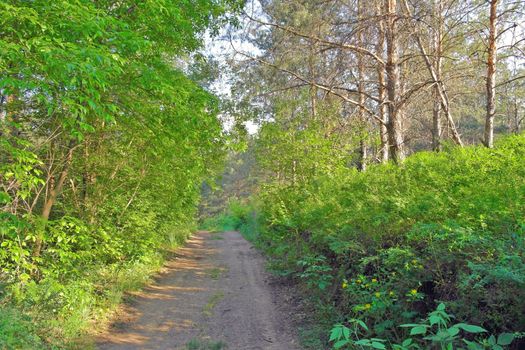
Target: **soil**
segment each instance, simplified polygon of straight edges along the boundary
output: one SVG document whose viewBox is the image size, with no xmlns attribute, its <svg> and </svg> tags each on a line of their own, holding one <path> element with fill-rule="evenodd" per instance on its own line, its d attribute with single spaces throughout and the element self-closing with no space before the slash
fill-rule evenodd
<svg viewBox="0 0 525 350">
<path fill-rule="evenodd" d="M 177 251 L 176 257 L 168 262 L 164 271 L 153 284 L 145 288 L 128 302 L 107 333 L 99 337 L 97 344 L 99 350 L 202 349 L 255 350 L 299 350 L 294 321 L 294 307 L 290 301 L 286 286 L 265 271 L 265 258 L 237 232 L 209 233 L 200 231 L 190 239 L 185 246 Z"/>
</svg>

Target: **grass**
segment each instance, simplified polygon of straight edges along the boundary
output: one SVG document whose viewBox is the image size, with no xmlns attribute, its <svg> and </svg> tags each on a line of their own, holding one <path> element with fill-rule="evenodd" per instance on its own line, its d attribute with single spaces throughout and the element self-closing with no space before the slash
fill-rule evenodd
<svg viewBox="0 0 525 350">
<path fill-rule="evenodd" d="M 225 294 L 221 291 L 214 294 L 210 299 L 203 309 L 203 313 L 207 316 L 212 316 L 213 314 L 213 310 L 219 301 L 223 299 Z"/>
<path fill-rule="evenodd" d="M 99 292 L 92 295 L 86 295 L 87 302 L 83 312 L 80 312 L 74 317 L 67 318 L 67 324 L 64 329 L 70 329 L 70 333 L 66 335 L 68 339 L 73 339 L 76 344 L 70 348 L 80 347 L 92 347 L 92 335 L 88 332 L 83 332 L 89 327 L 91 331 L 105 328 L 110 321 L 114 312 L 123 301 L 127 292 L 139 290 L 151 281 L 151 277 L 160 270 L 167 256 L 159 254 L 153 254 L 142 262 L 136 262 L 124 267 L 115 267 L 101 270 L 93 283 L 98 286 Z M 84 334 L 84 337 L 74 337 L 79 334 Z M 94 326 L 94 321 L 96 321 L 96 326 Z M 74 322 L 78 322 L 75 326 Z"/>
<path fill-rule="evenodd" d="M 0 301 L 0 350 L 9 349 L 31 350 L 46 349 L 94 349 L 93 334 L 105 328 L 109 323 L 117 308 L 126 297 L 126 292 L 138 290 L 151 281 L 151 277 L 161 269 L 165 260 L 169 258 L 171 249 L 146 255 L 139 261 L 92 268 L 85 272 L 83 278 L 69 281 L 65 283 L 51 278 L 22 287 L 10 286 L 6 297 Z"/>
<path fill-rule="evenodd" d="M 313 350 L 317 350 L 326 349 L 326 344 L 323 340 L 327 333 L 326 327 L 318 326 L 313 324 L 306 327 L 299 328 L 299 338 L 301 345 L 303 349 Z"/>
<path fill-rule="evenodd" d="M 226 272 L 228 270 L 225 268 L 220 267 L 216 267 L 211 269 L 207 272 L 212 279 L 217 280 L 222 276 L 222 274 Z"/>
<path fill-rule="evenodd" d="M 35 334 L 35 327 L 30 317 L 26 314 L 21 313 L 17 310 L 10 307 L 0 308 L 0 349 L 40 349 L 44 348 L 43 342 L 41 338 Z"/>
<path fill-rule="evenodd" d="M 225 342 L 221 341 L 216 341 L 218 342 L 212 341 L 202 340 L 196 339 L 192 339 L 191 341 L 187 343 L 186 348 L 188 350 L 222 350 L 227 349 L 227 345 Z"/>
</svg>

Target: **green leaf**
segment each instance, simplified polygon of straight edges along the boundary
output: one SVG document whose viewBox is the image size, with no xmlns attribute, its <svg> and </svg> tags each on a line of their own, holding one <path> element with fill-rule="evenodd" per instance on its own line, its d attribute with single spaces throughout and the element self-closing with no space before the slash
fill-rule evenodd
<svg viewBox="0 0 525 350">
<path fill-rule="evenodd" d="M 11 202 L 11 198 L 8 193 L 4 192 L 5 191 L 0 191 L 0 204 L 7 204 Z"/>
<path fill-rule="evenodd" d="M 329 341 L 334 341 L 340 339 L 342 335 L 342 325 L 337 325 L 332 328 L 330 336 Z"/>
<path fill-rule="evenodd" d="M 353 343 L 356 345 L 370 346 L 371 345 L 371 341 L 368 339 L 363 339 L 359 340 Z"/>
<path fill-rule="evenodd" d="M 439 316 L 433 315 L 429 317 L 429 321 L 430 325 L 440 324 L 442 320 Z"/>
<path fill-rule="evenodd" d="M 348 344 L 349 344 L 349 341 L 345 339 L 341 340 L 340 340 L 333 345 L 334 349 L 339 349 Z"/>
<path fill-rule="evenodd" d="M 412 338 L 408 338 L 406 339 L 402 342 L 402 346 L 405 347 L 410 346 L 408 345 L 412 344 Z"/>
<path fill-rule="evenodd" d="M 386 349 L 385 345 L 379 342 L 375 341 L 374 340 L 371 344 L 372 348 L 377 349 Z"/>
<path fill-rule="evenodd" d="M 428 326 L 424 325 L 418 325 L 418 326 L 411 329 L 410 334 L 411 335 L 413 335 L 426 334 Z"/>
<path fill-rule="evenodd" d="M 463 340 L 467 345 L 468 350 L 483 350 L 484 348 L 483 346 L 475 342 L 470 341 L 466 340 Z"/>
<path fill-rule="evenodd" d="M 355 322 L 365 330 L 368 331 L 368 327 L 367 326 L 362 320 L 357 320 L 356 318 Z"/>
<path fill-rule="evenodd" d="M 21 273 L 19 277 L 20 281 L 25 282 L 26 282 L 30 279 L 30 275 L 26 273 Z"/>
<path fill-rule="evenodd" d="M 502 345 L 504 346 L 509 345 L 513 342 L 514 338 L 514 334 L 510 333 L 503 333 L 498 336 L 497 343 L 498 345 Z"/>
<path fill-rule="evenodd" d="M 450 336 L 452 337 L 458 334 L 459 332 L 459 328 L 454 326 L 446 330 L 449 335 Z"/>
<path fill-rule="evenodd" d="M 342 326 L 342 331 L 344 339 L 349 339 L 350 337 L 350 329 L 348 327 Z"/>
<path fill-rule="evenodd" d="M 466 324 L 464 323 L 461 323 L 454 325 L 454 327 L 458 327 L 467 332 L 472 333 L 477 333 L 488 332 L 483 328 L 478 326 Z"/>
</svg>

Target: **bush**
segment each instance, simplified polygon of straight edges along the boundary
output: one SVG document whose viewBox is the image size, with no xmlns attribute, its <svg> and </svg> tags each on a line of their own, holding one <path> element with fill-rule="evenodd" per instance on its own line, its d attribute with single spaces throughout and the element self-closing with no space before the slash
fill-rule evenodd
<svg viewBox="0 0 525 350">
<path fill-rule="evenodd" d="M 258 235 L 258 218 L 254 207 L 236 200 L 232 200 L 228 205 L 226 211 L 217 216 L 205 219 L 200 226 L 201 229 L 214 232 L 223 231 L 232 231 L 237 230 L 241 232 L 245 238 L 253 242 L 255 241 Z"/>
<path fill-rule="evenodd" d="M 0 349 L 39 349 L 43 348 L 43 342 L 39 337 L 35 335 L 34 326 L 31 319 L 28 315 L 22 314 L 17 310 L 9 308 L 0 308 Z"/>
<path fill-rule="evenodd" d="M 322 288 L 309 288 L 309 292 L 320 299 L 337 305 L 339 321 L 348 318 L 366 320 L 372 335 L 402 340 L 403 335 L 394 325 L 412 322 L 423 317 L 444 301 L 461 322 L 479 324 L 494 334 L 525 330 L 525 184 L 525 136 L 513 136 L 502 140 L 494 150 L 481 147 L 456 148 L 440 153 L 422 152 L 412 155 L 400 167 L 393 164 L 371 166 L 366 172 L 361 173 L 354 170 L 312 178 L 300 184 L 288 185 L 274 183 L 266 186 L 260 195 L 258 209 L 263 228 L 259 237 L 282 271 L 304 279 L 316 271 L 315 280 L 331 284 Z M 307 255 L 312 263 L 296 264 Z M 318 271 L 319 261 L 323 262 L 323 271 Z"/>
<path fill-rule="evenodd" d="M 351 329 L 341 324 L 337 325 L 331 330 L 330 341 L 334 342 L 333 349 L 390 349 L 395 350 L 450 349 L 466 347 L 470 350 L 481 350 L 485 349 L 496 350 L 502 350 L 513 342 L 516 334 L 508 333 L 501 333 L 497 338 L 493 335 L 486 337 L 486 330 L 478 326 L 462 323 L 451 324 L 453 317 L 445 311 L 446 307 L 441 302 L 434 311 L 429 313 L 427 318 L 418 324 L 404 324 L 399 326 L 409 329 L 410 337 L 403 340 L 401 344 L 392 344 L 380 338 L 364 339 L 363 334 L 369 330 L 367 326 L 362 320 L 350 319 Z M 468 337 L 476 339 L 468 341 Z"/>
<path fill-rule="evenodd" d="M 166 216 L 162 219 L 140 211 L 128 210 L 127 214 L 121 216 L 123 222 L 118 225 L 113 214 L 100 225 L 91 225 L 80 219 L 67 215 L 48 222 L 43 237 L 43 248 L 41 256 L 33 256 L 31 247 L 32 237 L 36 225 L 29 220 L 23 220 L 7 213 L 1 214 L 0 236 L 2 248 L 0 252 L 0 283 L 4 284 L 0 296 L 0 316 L 4 314 L 10 322 L 2 325 L 0 331 L 1 349 L 34 349 L 54 347 L 63 348 L 80 341 L 88 332 L 95 318 L 102 325 L 112 310 L 121 302 L 125 291 L 137 289 L 146 283 L 151 275 L 161 267 L 164 258 L 163 251 L 174 247 L 185 239 L 193 228 L 191 221 L 185 222 L 181 220 L 174 224 L 171 217 Z M 26 334 L 15 342 L 17 332 Z M 41 346 L 27 344 L 36 344 L 41 341 Z M 17 314 L 23 316 L 12 318 Z"/>
</svg>

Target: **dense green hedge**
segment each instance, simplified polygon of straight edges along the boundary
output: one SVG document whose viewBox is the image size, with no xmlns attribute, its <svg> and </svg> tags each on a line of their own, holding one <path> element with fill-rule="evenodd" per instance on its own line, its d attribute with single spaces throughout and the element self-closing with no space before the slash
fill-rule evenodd
<svg viewBox="0 0 525 350">
<path fill-rule="evenodd" d="M 421 319 L 441 301 L 460 321 L 481 325 L 492 332 L 525 331 L 525 136 L 513 136 L 502 140 L 494 150 L 481 147 L 455 148 L 441 153 L 421 152 L 411 156 L 401 165 L 377 165 L 362 173 L 349 170 L 342 174 L 327 174 L 308 183 L 291 186 L 266 185 L 258 199 L 260 224 L 263 228 L 259 237 L 275 260 L 274 266 L 281 272 L 303 279 L 309 290 L 327 305 L 333 305 L 340 322 L 349 317 L 366 321 L 373 335 L 402 340 L 403 334 L 397 325 Z"/>
<path fill-rule="evenodd" d="M 201 85 L 213 76 L 203 69 L 208 66 L 200 53 L 206 31 L 215 32 L 242 3 L 237 1 L 209 0 L 94 1 L 90 0 L 0 0 L 0 208 L 0 349 L 88 348 L 89 344 L 76 344 L 96 324 L 102 327 L 127 290 L 138 288 L 160 267 L 166 250 L 185 240 L 196 225 L 196 216 L 202 182 L 212 180 L 221 168 L 227 139 L 219 117 L 219 99 Z"/>
</svg>

